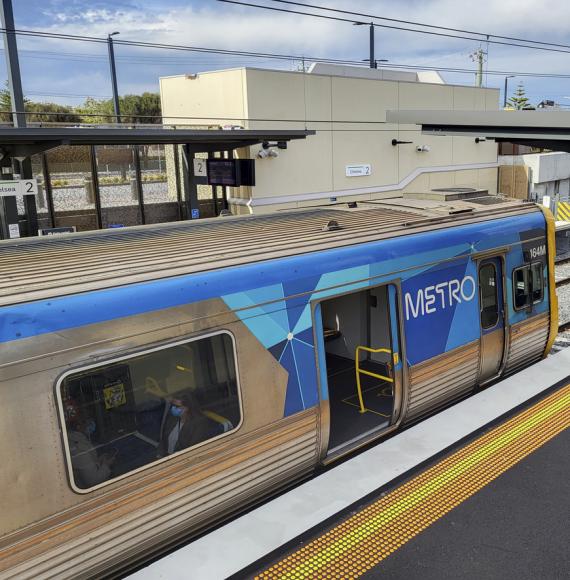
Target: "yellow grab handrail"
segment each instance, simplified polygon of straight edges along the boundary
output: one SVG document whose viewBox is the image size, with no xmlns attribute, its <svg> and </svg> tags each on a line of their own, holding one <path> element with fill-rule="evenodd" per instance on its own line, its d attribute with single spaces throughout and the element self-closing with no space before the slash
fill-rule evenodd
<svg viewBox="0 0 570 580">
<path fill-rule="evenodd" d="M 360 363 L 359 356 L 361 351 L 372 353 L 385 353 L 392 355 L 392 351 L 386 348 L 381 348 L 375 349 L 360 345 L 356 347 L 355 360 L 357 391 L 360 408 L 360 413 L 366 412 L 363 401 L 360 378 L 360 374 L 364 374 L 376 378 L 378 378 L 390 383 L 394 382 L 393 378 L 368 371 L 360 369 Z M 392 356 L 389 359 L 392 360 Z"/>
</svg>

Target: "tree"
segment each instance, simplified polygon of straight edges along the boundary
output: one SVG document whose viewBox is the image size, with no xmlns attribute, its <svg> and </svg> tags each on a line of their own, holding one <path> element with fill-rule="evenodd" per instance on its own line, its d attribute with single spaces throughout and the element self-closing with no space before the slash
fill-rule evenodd
<svg viewBox="0 0 570 580">
<path fill-rule="evenodd" d="M 13 116 L 11 112 L 13 110 L 10 91 L 7 87 L 8 83 L 6 81 L 6 85 L 4 89 L 0 90 L 0 122 L 5 123 L 13 123 Z M 29 104 L 29 100 L 24 97 L 24 109 Z"/>
<path fill-rule="evenodd" d="M 71 107 L 49 102 L 33 102 L 24 97 L 24 110 L 29 113 L 26 117 L 27 122 L 42 122 L 46 123 L 50 122 L 71 123 L 81 123 L 81 117 L 75 113 Z M 0 122 L 5 123 L 12 123 L 13 117 L 10 111 L 12 111 L 12 104 L 10 91 L 6 87 L 0 91 Z"/>
<path fill-rule="evenodd" d="M 119 97 L 119 101 L 121 122 L 129 124 L 159 124 L 162 122 L 161 115 L 161 110 L 160 97 L 158 93 L 145 92 L 141 95 L 126 95 Z M 89 97 L 82 106 L 78 107 L 77 112 L 84 116 L 83 118 L 84 122 L 98 124 L 115 122 L 114 109 L 112 99 L 104 100 L 97 100 Z"/>
<path fill-rule="evenodd" d="M 519 83 L 515 91 L 513 96 L 508 99 L 508 105 L 513 108 L 519 110 L 532 109 L 530 102 L 526 95 L 523 83 Z"/>
<path fill-rule="evenodd" d="M 74 111 L 72 107 L 49 102 L 32 102 L 25 103 L 25 110 L 30 113 L 26 118 L 30 122 L 53 123 L 62 123 L 77 124 L 82 122 L 81 117 Z"/>
</svg>

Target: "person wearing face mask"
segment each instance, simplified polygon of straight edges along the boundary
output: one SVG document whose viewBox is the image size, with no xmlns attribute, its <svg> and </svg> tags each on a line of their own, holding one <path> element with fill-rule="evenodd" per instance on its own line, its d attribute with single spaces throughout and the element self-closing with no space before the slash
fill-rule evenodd
<svg viewBox="0 0 570 580">
<path fill-rule="evenodd" d="M 69 430 L 68 439 L 73 468 L 74 478 L 78 486 L 84 489 L 92 487 L 111 478 L 111 466 L 115 459 L 112 454 L 98 454 L 92 442 L 97 426 L 95 421 L 91 418 L 77 418 L 70 423 L 71 430 Z"/>
<path fill-rule="evenodd" d="M 166 456 L 211 438 L 223 432 L 223 427 L 203 414 L 195 397 L 188 393 L 170 400 L 168 414 L 164 422 L 159 450 L 159 457 Z"/>
</svg>

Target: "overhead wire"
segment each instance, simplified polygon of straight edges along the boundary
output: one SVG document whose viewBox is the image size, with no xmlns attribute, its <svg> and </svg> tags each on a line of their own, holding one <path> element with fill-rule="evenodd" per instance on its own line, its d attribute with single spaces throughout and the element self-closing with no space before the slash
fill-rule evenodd
<svg viewBox="0 0 570 580">
<path fill-rule="evenodd" d="M 114 39 L 114 43 L 126 46 L 182 51 L 231 57 L 271 60 L 277 59 L 292 62 L 310 61 L 337 64 L 343 64 L 363 66 L 362 62 L 349 59 L 341 59 L 250 51 L 244 51 L 196 46 L 190 46 L 119 39 Z M 17 35 L 31 36 L 54 39 L 64 39 L 105 44 L 109 41 L 104 38 L 42 31 L 17 29 L 11 32 Z M 68 59 L 105 62 L 106 55 L 49 52 L 41 51 L 26 51 L 34 54 L 25 55 L 29 58 L 45 58 L 50 57 L 56 60 Z M 179 66 L 185 64 L 182 60 L 164 57 L 137 55 L 117 55 L 117 60 L 136 64 L 147 64 L 152 61 L 163 66 Z M 432 70 L 457 74 L 474 74 L 475 70 L 458 67 L 448 67 L 390 63 L 387 68 L 395 69 Z M 569 79 L 570 75 L 559 73 L 545 73 L 526 71 L 503 71 L 486 69 L 486 74 L 497 76 L 512 75 L 522 77 L 552 78 Z M 283 0 L 268 0 L 276 2 L 316 8 L 335 12 L 339 12 L 399 22 L 400 20 L 331 8 Z M 286 12 L 292 12 L 285 9 L 265 6 L 234 0 L 217 0 L 223 2 Z M 298 14 L 348 22 L 355 22 L 349 19 L 292 11 Z M 509 38 L 526 42 L 527 40 L 497 35 L 485 35 L 497 38 Z M 429 27 L 457 31 L 463 30 L 424 24 Z M 401 21 L 415 25 L 425 25 L 417 22 Z M 66 95 L 60 93 L 52 96 L 65 96 L 74 97 L 77 95 Z M 472 31 L 464 31 L 469 34 L 485 34 Z M 188 64 L 204 65 L 209 63 L 202 62 Z M 10 32 L 0 27 L 0 32 L 5 33 Z M 412 29 L 406 29 L 413 32 L 426 32 Z M 461 37 L 468 40 L 481 40 L 473 38 Z M 541 41 L 528 40 L 529 42 L 542 43 Z M 555 45 L 559 47 L 565 47 L 570 45 Z M 555 50 L 555 52 L 570 52 L 561 50 Z M 220 61 L 210 61 L 215 64 Z M 529 46 L 526 48 L 539 48 Z M 555 43 L 543 43 L 553 45 Z"/>
<path fill-rule="evenodd" d="M 108 60 L 108 55 L 91 55 L 87 53 L 62 53 L 46 51 L 33 51 L 24 49 L 20 51 L 22 58 L 40 58 L 60 60 L 76 60 L 85 57 L 85 61 L 96 60 L 106 64 Z M 384 68 L 419 70 L 446 72 L 461 74 L 474 74 L 474 69 L 458 67 L 444 67 L 436 65 L 425 65 L 389 63 Z M 186 61 L 164 57 L 165 61 L 161 60 L 163 57 L 146 56 L 116 55 L 116 60 L 133 64 L 147 64 L 157 58 L 156 64 L 170 64 L 174 65 L 185 64 Z M 540 78 L 570 78 L 570 74 L 529 71 L 486 70 L 486 74 L 496 76 L 503 76 L 507 75 L 535 77 Z M 354 60 L 327 59 L 332 62 L 356 65 L 364 67 L 363 62 Z M 288 56 L 287 61 L 312 61 L 313 57 Z M 259 57 L 253 56 L 252 52 L 251 62 L 258 62 L 266 57 L 263 53 L 259 53 Z M 215 64 L 220 62 L 220 59 L 209 61 L 198 61 L 194 64 Z M 325 58 L 315 62 L 325 62 Z M 216 52 L 216 49 L 209 49 Z M 190 46 L 188 50 L 193 50 Z"/>
<path fill-rule="evenodd" d="M 355 24 L 372 24 L 374 27 L 411 32 L 434 36 L 459 39 L 479 42 L 483 39 L 477 37 L 425 30 L 415 29 L 392 25 L 383 24 L 372 22 L 369 23 L 350 19 L 319 14 L 258 4 L 236 0 L 216 0 L 225 3 L 268 10 L 272 11 L 313 17 L 328 20 L 340 21 Z M 500 45 L 531 49 L 551 52 L 564 53 L 570 53 L 570 50 L 565 50 L 558 48 L 513 42 L 498 40 L 489 40 L 489 43 Z"/>
<path fill-rule="evenodd" d="M 393 18 L 388 17 L 329 7 L 316 5 L 288 0 L 267 0 L 276 3 L 300 6 L 308 8 L 312 8 L 332 12 L 364 17 L 393 22 L 449 31 L 481 36 L 485 38 L 479 40 L 487 40 L 487 37 L 498 38 L 508 40 L 546 45 L 547 46 L 566 48 L 570 49 L 570 45 L 554 43 L 550 42 L 499 35 L 486 32 L 481 32 L 419 22 Z"/>
</svg>

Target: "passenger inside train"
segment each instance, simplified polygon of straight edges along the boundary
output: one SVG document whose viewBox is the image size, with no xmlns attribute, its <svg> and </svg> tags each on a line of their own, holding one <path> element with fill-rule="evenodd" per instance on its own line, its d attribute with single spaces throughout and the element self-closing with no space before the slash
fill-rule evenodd
<svg viewBox="0 0 570 580">
<path fill-rule="evenodd" d="M 241 412 L 237 386 L 232 338 L 226 332 L 160 349 L 68 375 L 60 382 L 61 396 L 67 408 L 74 409 L 74 414 L 66 413 L 67 446 L 73 471 L 74 483 L 78 489 L 84 490 L 131 472 L 162 458 L 219 436 L 236 428 L 240 424 Z"/>
<path fill-rule="evenodd" d="M 167 402 L 168 410 L 165 415 L 161 431 L 161 437 L 158 456 L 163 457 L 197 444 L 223 433 L 233 427 L 228 420 L 229 425 L 211 418 L 202 411 L 196 397 L 190 391 L 179 395 Z"/>
<path fill-rule="evenodd" d="M 70 453 L 73 458 L 73 471 L 75 479 L 81 487 L 92 487 L 109 479 L 111 475 L 111 467 L 115 460 L 117 453 L 98 453 L 91 440 L 96 431 L 97 424 L 93 418 L 82 416 L 71 402 L 67 402 L 66 411 L 69 428 L 68 438 Z"/>
</svg>

